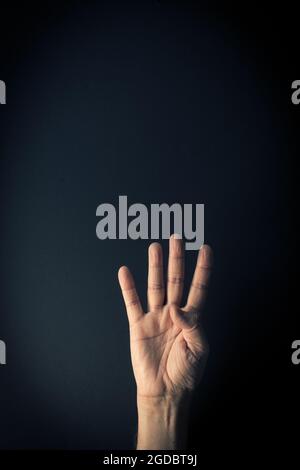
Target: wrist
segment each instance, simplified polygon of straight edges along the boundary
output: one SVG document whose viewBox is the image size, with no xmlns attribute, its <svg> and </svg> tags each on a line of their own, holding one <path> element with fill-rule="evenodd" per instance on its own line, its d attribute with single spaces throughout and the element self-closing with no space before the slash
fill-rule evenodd
<svg viewBox="0 0 300 470">
<path fill-rule="evenodd" d="M 159 414 L 163 412 L 170 412 L 175 413 L 181 412 L 188 411 L 191 401 L 191 392 L 185 392 L 180 394 L 174 395 L 169 394 L 163 395 L 153 396 L 143 395 L 137 394 L 137 403 L 138 411 L 142 413 Z"/>
<path fill-rule="evenodd" d="M 169 395 L 157 396 L 153 397 L 137 395 L 138 421 L 138 436 L 137 449 L 150 449 L 154 450 L 165 449 L 184 449 L 187 433 L 188 416 L 191 399 L 190 393 L 173 396 Z"/>
</svg>

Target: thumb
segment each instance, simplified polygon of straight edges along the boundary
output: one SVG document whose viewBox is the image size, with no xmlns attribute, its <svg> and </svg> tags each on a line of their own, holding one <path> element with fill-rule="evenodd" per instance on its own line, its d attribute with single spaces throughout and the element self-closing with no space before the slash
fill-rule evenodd
<svg viewBox="0 0 300 470">
<path fill-rule="evenodd" d="M 203 353 L 208 352 L 208 345 L 206 341 L 203 333 L 199 323 L 199 312 L 185 312 L 179 308 L 175 305 L 170 305 L 170 315 L 174 325 L 181 329 L 184 338 L 188 346 L 193 352 L 198 353 Z"/>
<path fill-rule="evenodd" d="M 199 314 L 196 312 L 188 312 L 190 313 L 185 312 L 179 308 L 175 305 L 171 305 L 170 308 L 170 315 L 173 322 L 178 328 L 188 331 L 194 329 L 198 326 Z"/>
</svg>

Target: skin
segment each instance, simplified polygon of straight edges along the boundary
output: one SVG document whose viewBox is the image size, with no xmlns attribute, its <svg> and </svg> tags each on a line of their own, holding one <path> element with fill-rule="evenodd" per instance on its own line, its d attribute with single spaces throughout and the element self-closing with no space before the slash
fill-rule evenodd
<svg viewBox="0 0 300 470">
<path fill-rule="evenodd" d="M 127 312 L 130 332 L 130 344 L 132 364 L 137 387 L 138 429 L 137 449 L 183 449 L 186 444 L 187 425 L 191 396 L 202 375 L 208 352 L 208 347 L 199 321 L 205 301 L 212 265 L 212 249 L 207 245 L 203 245 L 199 251 L 197 262 L 186 304 L 182 306 L 184 275 L 184 249 L 182 240 L 173 235 L 170 239 L 167 281 L 165 288 L 163 268 L 163 255 L 161 245 L 153 242 L 149 247 L 148 270 L 148 310 L 146 314 L 143 310 L 135 286 L 134 280 L 128 268 L 124 266 L 119 269 L 118 277 Z"/>
</svg>

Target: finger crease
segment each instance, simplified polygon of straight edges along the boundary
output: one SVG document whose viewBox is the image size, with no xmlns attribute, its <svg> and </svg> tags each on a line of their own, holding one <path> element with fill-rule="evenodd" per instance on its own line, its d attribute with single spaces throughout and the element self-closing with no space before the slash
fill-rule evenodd
<svg viewBox="0 0 300 470">
<path fill-rule="evenodd" d="M 201 265 L 199 262 L 197 265 L 198 270 L 199 269 L 201 269 L 211 271 L 212 269 L 212 267 L 207 265 Z"/>
<path fill-rule="evenodd" d="M 161 290 L 165 287 L 164 286 L 163 284 L 150 284 L 152 285 L 148 285 L 148 290 Z"/>
<path fill-rule="evenodd" d="M 200 290 L 206 290 L 208 287 L 209 286 L 203 283 L 198 283 L 192 282 L 192 286 L 197 289 Z"/>
<path fill-rule="evenodd" d="M 168 282 L 174 284 L 182 284 L 184 279 L 181 277 L 168 277 Z"/>
<path fill-rule="evenodd" d="M 127 307 L 137 305 L 139 304 L 139 300 L 137 299 L 133 299 L 135 300 L 131 300 L 127 302 L 126 301 L 126 305 Z"/>
</svg>

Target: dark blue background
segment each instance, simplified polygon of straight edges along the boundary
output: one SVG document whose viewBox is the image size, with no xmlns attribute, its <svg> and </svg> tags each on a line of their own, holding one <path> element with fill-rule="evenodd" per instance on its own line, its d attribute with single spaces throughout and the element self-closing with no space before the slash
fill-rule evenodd
<svg viewBox="0 0 300 470">
<path fill-rule="evenodd" d="M 290 360 L 290 346 L 296 335 L 293 312 L 287 305 L 289 251 L 293 243 L 291 236 L 292 198 L 289 187 L 292 171 L 292 156 L 295 151 L 295 112 L 290 102 L 290 84 L 297 76 L 288 76 L 284 54 L 280 55 L 276 32 L 264 12 L 225 11 L 185 2 L 160 2 L 126 3 L 67 2 L 40 8 L 7 10 L 7 25 L 3 32 L 1 77 L 7 83 L 7 105 L 1 108 L 1 297 L 0 336 L 7 344 L 7 366 L 0 369 L 0 448 L 133 448 L 136 428 L 135 387 L 130 364 L 127 320 L 116 278 L 117 268 L 124 263 L 131 267 L 144 300 L 148 243 L 141 241 L 101 241 L 96 238 L 96 207 L 103 202 L 117 203 L 118 195 L 127 194 L 130 203 L 205 203 L 205 239 L 215 250 L 215 269 L 204 321 L 211 352 L 205 376 L 195 398 L 190 430 L 190 446 L 209 449 L 251 446 L 255 426 L 255 446 L 263 445 L 266 434 L 278 440 L 277 428 L 279 418 L 285 424 L 292 406 L 294 372 Z M 195 263 L 195 252 L 187 253 L 187 285 Z"/>
</svg>

